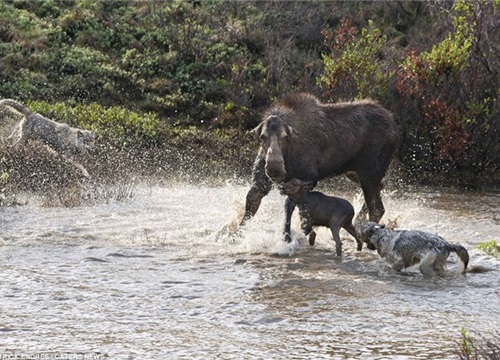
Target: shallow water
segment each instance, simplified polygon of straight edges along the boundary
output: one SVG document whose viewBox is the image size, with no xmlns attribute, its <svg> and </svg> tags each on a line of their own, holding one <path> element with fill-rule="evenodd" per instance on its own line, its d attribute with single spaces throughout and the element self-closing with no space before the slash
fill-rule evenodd
<svg viewBox="0 0 500 360">
<path fill-rule="evenodd" d="M 480 265 L 494 270 L 486 273 L 458 275 L 453 272 L 456 258 L 450 257 L 448 276 L 434 279 L 423 278 L 416 269 L 397 275 L 373 251 L 355 251 L 355 240 L 342 232 L 344 253 L 341 259 L 336 257 L 331 236 L 325 229 L 319 229 L 316 245 L 312 248 L 298 231 L 298 218 L 294 215 L 292 244 L 281 242 L 284 198 L 275 191 L 265 198 L 257 215 L 243 230 L 240 238 L 219 237 L 218 232 L 239 215 L 248 186 L 230 184 L 219 187 L 173 184 L 164 187 L 140 186 L 131 200 L 70 208 L 46 208 L 31 200 L 30 205 L 0 208 L 0 354 L 65 354 L 74 358 L 104 357 L 130 359 L 208 359 L 319 358 L 342 359 L 447 359 L 456 357 L 461 327 L 478 334 L 489 334 L 500 328 L 500 262 L 472 248 L 479 242 L 500 238 L 500 193 L 454 193 L 435 189 L 385 194 L 386 220 L 396 219 L 400 227 L 436 232 L 450 241 L 463 244 L 471 253 L 471 265 Z M 356 194 L 328 191 L 351 200 L 358 210 L 361 202 Z"/>
</svg>

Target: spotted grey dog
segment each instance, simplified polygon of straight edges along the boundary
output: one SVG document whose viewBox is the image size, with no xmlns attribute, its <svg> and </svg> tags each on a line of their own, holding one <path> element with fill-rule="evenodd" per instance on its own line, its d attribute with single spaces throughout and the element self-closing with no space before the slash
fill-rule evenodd
<svg viewBox="0 0 500 360">
<path fill-rule="evenodd" d="M 280 185 L 280 189 L 281 193 L 287 195 L 295 201 L 299 208 L 299 213 L 301 220 L 301 227 L 305 234 L 309 236 L 309 244 L 314 246 L 316 234 L 313 230 L 313 226 L 322 226 L 329 227 L 336 244 L 336 252 L 337 256 L 341 256 L 342 250 L 342 245 L 339 233 L 340 229 L 343 228 L 354 237 L 357 243 L 357 250 L 362 251 L 362 243 L 357 234 L 352 222 L 354 215 L 354 208 L 347 200 L 340 198 L 326 195 L 317 191 L 310 191 L 314 184 L 309 181 L 304 181 L 295 178 Z"/>
<path fill-rule="evenodd" d="M 467 251 L 463 246 L 449 243 L 441 237 L 437 235 L 421 231 L 405 230 L 392 230 L 384 229 L 384 226 L 373 222 L 369 222 L 361 225 L 359 230 L 362 241 L 366 243 L 368 248 L 372 250 L 376 249 L 380 256 L 385 259 L 391 265 L 394 270 L 399 271 L 412 266 L 419 264 L 419 269 L 424 276 L 442 275 L 445 271 L 445 264 L 450 252 L 455 252 L 459 258 L 459 265 L 458 269 L 460 273 L 465 273 L 469 260 L 469 255 Z"/>
<path fill-rule="evenodd" d="M 7 106 L 12 108 L 21 113 L 25 118 L 18 124 L 13 132 L 7 139 L 14 140 L 13 146 L 24 143 L 29 140 L 37 140 L 43 142 L 51 150 L 56 152 L 62 159 L 78 169 L 84 177 L 89 177 L 87 170 L 80 164 L 68 157 L 69 156 L 85 152 L 94 147 L 95 141 L 95 134 L 89 131 L 71 127 L 66 124 L 56 122 L 30 110 L 30 109 L 15 100 L 9 99 L 0 100 L 0 106 Z"/>
</svg>

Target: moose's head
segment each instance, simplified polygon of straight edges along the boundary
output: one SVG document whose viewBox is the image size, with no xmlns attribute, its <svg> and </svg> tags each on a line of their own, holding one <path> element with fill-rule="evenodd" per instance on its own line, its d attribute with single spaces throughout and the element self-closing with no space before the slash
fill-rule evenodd
<svg viewBox="0 0 500 360">
<path fill-rule="evenodd" d="M 275 182 L 282 181 L 287 175 L 285 167 L 284 156 L 288 143 L 292 140 L 295 130 L 277 115 L 269 115 L 252 131 L 256 139 L 261 141 L 262 149 L 265 155 L 265 172 L 268 177 Z"/>
</svg>

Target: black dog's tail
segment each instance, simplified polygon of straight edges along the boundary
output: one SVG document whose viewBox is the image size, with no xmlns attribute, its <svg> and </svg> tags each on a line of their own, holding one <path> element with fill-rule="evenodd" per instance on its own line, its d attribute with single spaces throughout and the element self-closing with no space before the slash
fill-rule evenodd
<svg viewBox="0 0 500 360">
<path fill-rule="evenodd" d="M 450 244 L 448 250 L 454 252 L 458 255 L 459 259 L 459 273 L 465 273 L 467 266 L 469 262 L 469 256 L 468 252 L 463 246 L 456 244 Z"/>
</svg>

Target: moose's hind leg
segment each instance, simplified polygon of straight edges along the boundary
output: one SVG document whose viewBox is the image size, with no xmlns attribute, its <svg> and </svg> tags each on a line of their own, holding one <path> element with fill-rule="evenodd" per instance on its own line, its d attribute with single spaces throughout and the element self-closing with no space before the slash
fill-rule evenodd
<svg viewBox="0 0 500 360">
<path fill-rule="evenodd" d="M 378 223 L 384 214 L 385 210 L 381 197 L 380 193 L 382 188 L 381 179 L 377 181 L 379 179 L 367 177 L 369 179 L 361 178 L 361 185 L 364 196 L 365 202 L 362 209 L 356 218 L 356 222 L 365 220 L 359 217 L 364 216 L 365 218 L 367 209 L 370 221 Z"/>
<path fill-rule="evenodd" d="M 315 243 L 316 236 L 316 232 L 315 231 L 311 231 L 309 234 L 309 242 L 310 246 L 313 246 Z"/>
</svg>

